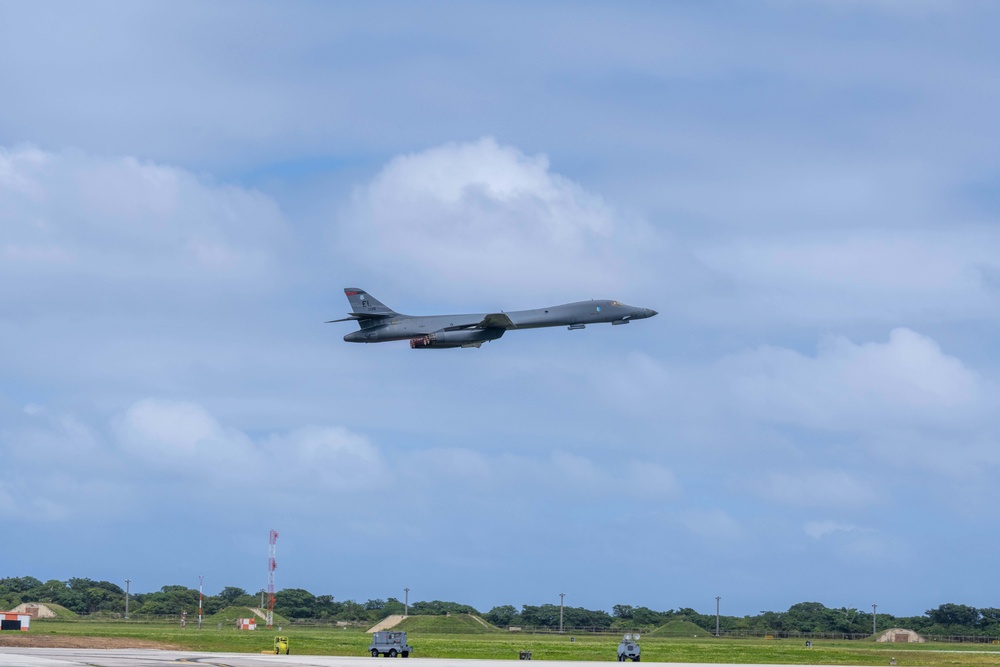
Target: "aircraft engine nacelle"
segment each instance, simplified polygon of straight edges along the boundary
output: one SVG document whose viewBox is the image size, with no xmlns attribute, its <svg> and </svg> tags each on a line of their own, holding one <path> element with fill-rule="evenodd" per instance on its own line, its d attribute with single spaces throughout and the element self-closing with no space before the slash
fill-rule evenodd
<svg viewBox="0 0 1000 667">
<path fill-rule="evenodd" d="M 487 328 L 483 329 L 474 329 L 450 331 L 440 331 L 409 340 L 412 349 L 435 348 L 439 349 L 461 347 L 480 347 L 482 343 L 500 338 L 506 330 L 502 328 Z"/>
</svg>

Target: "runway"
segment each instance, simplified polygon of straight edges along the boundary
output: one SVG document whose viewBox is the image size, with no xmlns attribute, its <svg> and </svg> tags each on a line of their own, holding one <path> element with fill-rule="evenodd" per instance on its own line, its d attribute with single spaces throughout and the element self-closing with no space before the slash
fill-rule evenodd
<svg viewBox="0 0 1000 667">
<path fill-rule="evenodd" d="M 513 660 L 484 660 L 417 658 L 398 659 L 348 656 L 310 656 L 172 651 L 148 649 L 75 649 L 0 647 L 0 667 L 159 667 L 189 665 L 201 665 L 205 667 L 386 667 L 390 660 L 392 667 L 512 667 Z M 641 665 L 683 667 L 719 667 L 718 663 L 643 663 Z M 574 661 L 543 661 L 546 667 L 583 667 L 589 663 Z M 782 667 L 815 667 L 810 665 L 785 665 Z M 741 665 L 741 667 L 766 667 L 762 665 Z"/>
</svg>

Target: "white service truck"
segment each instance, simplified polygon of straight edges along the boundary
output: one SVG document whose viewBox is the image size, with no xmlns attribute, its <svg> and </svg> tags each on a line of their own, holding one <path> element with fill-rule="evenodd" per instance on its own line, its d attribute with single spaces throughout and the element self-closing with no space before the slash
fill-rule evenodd
<svg viewBox="0 0 1000 667">
<path fill-rule="evenodd" d="M 400 656 L 405 658 L 409 656 L 413 649 L 407 642 L 407 633 L 399 631 L 378 631 L 373 633 L 372 641 L 369 647 L 369 651 L 372 657 L 377 657 L 381 654 L 390 657 L 395 657 Z"/>
</svg>

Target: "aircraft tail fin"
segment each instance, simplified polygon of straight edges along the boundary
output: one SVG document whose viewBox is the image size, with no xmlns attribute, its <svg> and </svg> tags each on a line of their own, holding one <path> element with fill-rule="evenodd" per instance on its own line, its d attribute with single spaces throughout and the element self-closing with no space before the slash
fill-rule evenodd
<svg viewBox="0 0 1000 667">
<path fill-rule="evenodd" d="M 351 308 L 351 315 L 363 319 L 375 319 L 391 317 L 397 315 L 397 313 L 363 290 L 356 288 L 345 288 L 344 291 L 349 301 Z"/>
</svg>

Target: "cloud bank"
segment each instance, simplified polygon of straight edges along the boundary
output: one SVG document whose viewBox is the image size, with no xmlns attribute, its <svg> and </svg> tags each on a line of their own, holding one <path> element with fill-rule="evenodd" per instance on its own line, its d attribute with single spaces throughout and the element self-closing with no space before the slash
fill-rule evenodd
<svg viewBox="0 0 1000 667">
<path fill-rule="evenodd" d="M 628 219 L 597 195 L 552 170 L 546 155 L 529 156 L 488 136 L 475 142 L 448 144 L 392 159 L 369 184 L 357 190 L 339 242 L 367 258 L 390 257 L 396 282 L 402 278 L 429 291 L 469 295 L 470 291 L 511 300 L 514 292 L 593 298 L 635 288 L 645 278 L 657 239 L 640 221 Z"/>
<path fill-rule="evenodd" d="M 187 297 L 230 295 L 249 287 L 259 290 L 274 281 L 281 244 L 286 242 L 286 222 L 276 203 L 260 193 L 229 185 L 219 186 L 182 169 L 140 161 L 130 157 L 112 158 L 94 156 L 71 150 L 55 153 L 28 146 L 0 149 L 0 214 L 5 222 L 0 247 L 0 289 L 7 303 L 52 299 L 84 287 L 115 298 L 160 298 L 165 293 Z"/>
</svg>

